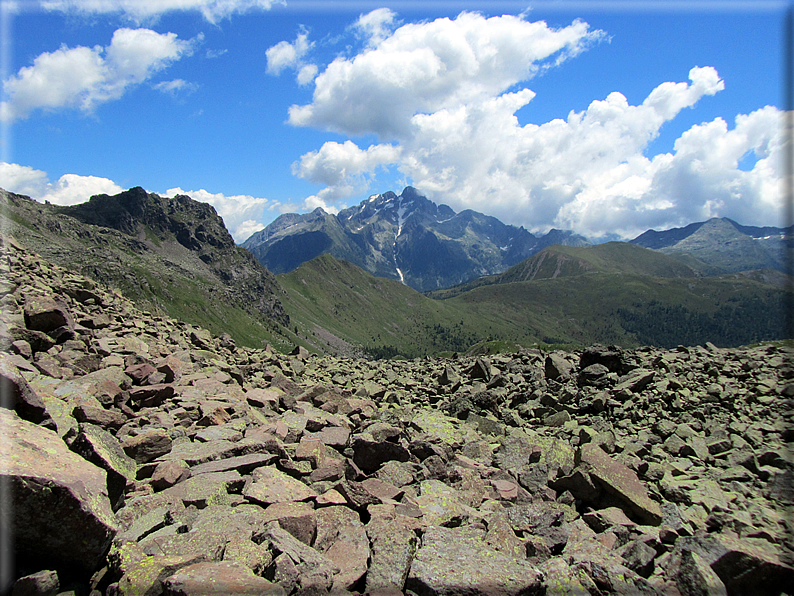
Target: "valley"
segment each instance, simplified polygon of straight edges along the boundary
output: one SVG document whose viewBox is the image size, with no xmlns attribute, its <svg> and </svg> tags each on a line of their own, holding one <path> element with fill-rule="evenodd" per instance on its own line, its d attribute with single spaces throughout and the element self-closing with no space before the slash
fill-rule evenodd
<svg viewBox="0 0 794 596">
<path fill-rule="evenodd" d="M 3 231 L 53 262 L 74 269 L 112 287 L 150 311 L 185 320 L 250 347 L 271 346 L 285 352 L 297 344 L 315 353 L 370 358 L 410 358 L 457 353 L 484 353 L 520 347 L 579 346 L 601 343 L 634 347 L 644 345 L 667 347 L 713 343 L 724 348 L 787 338 L 786 317 L 792 303 L 791 278 L 781 271 L 779 229 L 746 228 L 721 220 L 677 230 L 643 235 L 635 241 L 576 246 L 557 244 L 544 247 L 502 271 L 424 293 L 403 282 L 417 277 L 416 268 L 395 267 L 397 255 L 424 252 L 430 230 L 411 237 L 417 205 L 451 236 L 471 239 L 477 214 L 456 214 L 443 206 L 436 206 L 411 190 L 374 196 L 344 215 L 397 251 L 373 265 L 381 277 L 326 252 L 299 263 L 319 246 L 306 241 L 306 222 L 323 220 L 326 230 L 340 219 L 323 213 L 283 216 L 271 224 L 268 234 L 282 235 L 282 247 L 293 246 L 294 268 L 274 275 L 245 249 L 235 245 L 213 208 L 183 196 L 167 199 L 134 188 L 114 197 L 100 196 L 75 207 L 44 206 L 19 195 L 3 193 Z M 728 271 L 718 264 L 730 256 L 738 264 L 747 253 L 753 258 L 746 263 L 770 265 L 763 269 Z M 570 233 L 557 235 L 573 244 L 587 244 Z M 338 239 L 346 238 L 351 251 L 357 245 L 337 225 Z M 684 252 L 681 246 L 694 248 L 706 261 Z M 377 220 L 383 210 L 393 214 L 393 221 Z M 713 257 L 715 246 L 723 249 L 722 261 Z M 488 229 L 506 231 L 491 220 Z M 761 240 L 740 231 L 755 233 Z"/>
</svg>

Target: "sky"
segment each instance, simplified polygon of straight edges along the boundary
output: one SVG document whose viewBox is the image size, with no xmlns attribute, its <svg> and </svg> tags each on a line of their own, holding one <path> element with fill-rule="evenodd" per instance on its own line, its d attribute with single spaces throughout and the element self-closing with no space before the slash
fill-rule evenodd
<svg viewBox="0 0 794 596">
<path fill-rule="evenodd" d="M 183 193 L 214 206 L 239 244 L 283 213 L 324 209 L 332 214 L 377 194 L 413 186 L 425 196 L 459 211 L 470 208 L 541 235 L 552 228 L 572 230 L 591 238 L 633 238 L 648 229 L 662 230 L 725 216 L 745 225 L 788 225 L 783 207 L 785 166 L 785 28 L 791 3 L 777 0 L 508 1 L 152 0 L 0 0 L 0 188 L 64 206 L 137 186 L 165 197 Z"/>
</svg>

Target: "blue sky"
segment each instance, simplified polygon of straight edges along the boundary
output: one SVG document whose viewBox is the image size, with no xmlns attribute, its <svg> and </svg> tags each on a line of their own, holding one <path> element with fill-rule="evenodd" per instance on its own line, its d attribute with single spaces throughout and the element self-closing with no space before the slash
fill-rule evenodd
<svg viewBox="0 0 794 596">
<path fill-rule="evenodd" d="M 136 185 L 168 197 L 181 192 L 214 205 L 239 243 L 283 212 L 306 212 L 320 206 L 331 212 L 356 204 L 372 194 L 414 186 L 431 199 L 459 211 L 469 207 L 541 234 L 552 227 L 570 229 L 594 238 L 611 234 L 630 239 L 648 228 L 663 229 L 723 215 L 748 225 L 783 225 L 783 47 L 787 2 L 642 2 L 520 2 L 220 0 L 3 0 L 0 187 L 59 204 L 83 202 L 95 193 L 114 193 Z"/>
</svg>

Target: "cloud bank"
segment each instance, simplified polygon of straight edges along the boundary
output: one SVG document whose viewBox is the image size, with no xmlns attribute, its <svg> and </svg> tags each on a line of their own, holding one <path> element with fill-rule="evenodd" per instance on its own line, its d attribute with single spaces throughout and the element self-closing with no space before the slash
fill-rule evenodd
<svg viewBox="0 0 794 596">
<path fill-rule="evenodd" d="M 0 162 L 0 187 L 8 191 L 28 196 L 40 202 L 48 202 L 59 205 L 71 205 L 86 202 L 92 195 L 101 194 L 115 195 L 124 190 L 109 179 L 93 176 L 82 176 L 74 174 L 68 174 L 61 176 L 56 182 L 50 182 L 46 173 L 29 167 L 11 163 Z"/>
<path fill-rule="evenodd" d="M 355 136 L 370 134 L 384 141 L 360 148 L 354 141 L 326 142 L 319 150 L 306 153 L 292 166 L 294 175 L 325 187 L 312 197 L 331 202 L 366 192 L 376 178 L 377 168 L 395 167 L 423 193 L 456 209 L 473 208 L 537 232 L 562 227 L 595 237 L 613 233 L 629 239 L 649 228 L 663 229 L 715 217 L 730 217 L 746 224 L 781 225 L 781 191 L 784 148 L 783 113 L 771 105 L 735 117 L 732 129 L 722 117 L 690 128 L 675 143 L 673 152 L 646 157 L 645 152 L 664 124 L 705 98 L 720 92 L 726 87 L 715 68 L 695 65 L 688 73 L 689 82 L 662 82 L 638 105 L 631 105 L 618 90 L 592 102 L 585 110 L 540 125 L 519 123 L 515 113 L 533 100 L 535 92 L 521 85 L 543 70 L 556 67 L 606 37 L 579 20 L 559 30 L 511 16 L 489 18 L 465 12 L 456 18 L 404 25 L 392 31 L 394 14 L 376 11 L 361 17 L 356 26 L 369 35 L 367 46 L 351 58 L 336 58 L 316 77 L 312 103 L 289 109 L 289 123 Z M 739 165 L 749 156 L 750 170 Z"/>
<path fill-rule="evenodd" d="M 41 0 L 40 4 L 44 9 L 72 14 L 100 14 L 119 13 L 137 22 L 155 19 L 164 14 L 176 11 L 199 11 L 208 22 L 216 23 L 235 14 L 239 14 L 257 10 L 270 10 L 272 6 L 285 4 L 284 0 Z"/>
<path fill-rule="evenodd" d="M 122 28 L 115 31 L 110 44 L 106 47 L 96 46 L 92 48 L 81 46 L 70 48 L 64 46 L 53 52 L 46 52 L 36 57 L 32 66 L 24 67 L 3 82 L 3 89 L 9 99 L 0 104 L 0 119 L 8 122 L 26 117 L 35 110 L 54 110 L 62 108 L 77 108 L 89 114 L 99 104 L 118 99 L 131 87 L 145 81 L 185 55 L 189 55 L 200 38 L 192 41 L 179 40 L 174 33 L 160 34 L 149 29 L 134 29 Z M 174 91 L 172 86 L 165 91 Z"/>
</svg>

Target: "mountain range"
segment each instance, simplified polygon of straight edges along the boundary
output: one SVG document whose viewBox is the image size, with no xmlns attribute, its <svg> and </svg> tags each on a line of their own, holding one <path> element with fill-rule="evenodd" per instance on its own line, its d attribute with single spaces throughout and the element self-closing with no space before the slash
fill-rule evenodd
<svg viewBox="0 0 794 596">
<path fill-rule="evenodd" d="M 505 224 L 497 219 L 472 210 L 456 212 L 446 205 L 437 205 L 409 186 L 398 195 L 391 191 L 376 195 L 335 215 L 318 208 L 307 214 L 284 214 L 242 243 L 267 269 L 277 274 L 287 273 L 323 253 L 352 263 L 376 276 L 398 280 L 421 292 L 438 290 L 465 283 L 481 285 L 480 278 L 500 274 L 551 245 L 590 246 L 592 241 L 574 232 L 552 229 L 546 235 L 535 236 L 524 228 Z M 786 271 L 786 239 L 792 237 L 792 229 L 744 226 L 725 217 L 659 232 L 651 229 L 629 242 L 680 258 L 706 275 L 767 268 Z"/>
<path fill-rule="evenodd" d="M 632 241 L 580 246 L 553 245 L 534 251 L 538 244 L 548 241 L 474 212 L 455 214 L 449 208 L 435 205 L 407 189 L 399 196 L 386 192 L 336 216 L 316 211 L 308 216 L 283 216 L 270 227 L 280 239 L 269 246 L 309 248 L 301 258 L 329 241 L 321 238 L 334 230 L 337 238 L 389 274 L 380 277 L 327 251 L 297 265 L 292 270 L 275 275 L 242 246 L 236 246 L 215 209 L 184 196 L 166 198 L 134 188 L 114 196 L 99 195 L 82 204 L 69 207 L 38 203 L 25 196 L 0 191 L 0 221 L 3 231 L 44 258 L 116 289 L 148 310 L 206 328 L 239 344 L 255 347 L 268 343 L 283 352 L 298 345 L 319 353 L 376 357 L 408 357 L 533 345 L 606 343 L 626 346 L 657 345 L 665 347 L 706 343 L 733 346 L 790 336 L 784 323 L 793 301 L 792 278 L 781 271 L 782 249 L 791 231 L 774 228 L 751 228 L 726 220 L 714 220 L 668 232 L 649 232 Z M 434 287 L 440 276 L 420 278 L 401 254 L 422 255 L 423 239 L 438 252 L 443 244 L 456 258 L 449 265 L 465 283 L 421 293 L 407 283 L 412 279 Z M 484 260 L 466 263 L 467 250 L 476 255 L 491 254 L 501 271 L 472 279 L 464 271 L 478 271 Z M 360 238 L 376 238 L 380 244 L 358 243 L 344 229 L 354 229 L 361 228 Z M 504 254 L 518 255 L 536 251 L 508 267 Z M 573 243 L 587 242 L 571 233 L 559 234 Z M 441 272 L 443 264 L 434 253 L 427 256 Z M 391 271 L 387 254 L 398 267 Z M 312 248 L 310 238 L 322 240 Z M 764 265 L 759 270 L 743 263 Z M 644 241 L 659 248 L 645 248 Z"/>
<path fill-rule="evenodd" d="M 435 290 L 468 281 L 477 277 L 499 273 L 548 246 L 556 244 L 584 246 L 591 242 L 569 231 L 553 230 L 539 238 L 523 228 L 505 224 L 493 217 L 471 210 L 457 213 L 446 205 L 437 205 L 409 186 L 398 195 L 391 191 L 373 196 L 359 204 L 333 215 L 319 208 L 308 214 L 286 214 L 279 217 L 264 229 L 254 234 L 242 244 L 265 266 L 276 274 L 285 273 L 324 253 L 356 265 L 376 276 L 396 279 L 419 291 Z"/>
<path fill-rule="evenodd" d="M 794 226 L 787 228 L 744 226 L 728 218 L 713 218 L 705 222 L 694 223 L 682 228 L 675 228 L 660 232 L 649 230 L 634 239 L 631 243 L 671 255 L 685 257 L 693 257 L 710 267 L 712 272 L 735 272 L 747 270 L 768 268 L 785 271 L 788 265 L 786 261 L 787 243 L 794 235 Z"/>
</svg>

